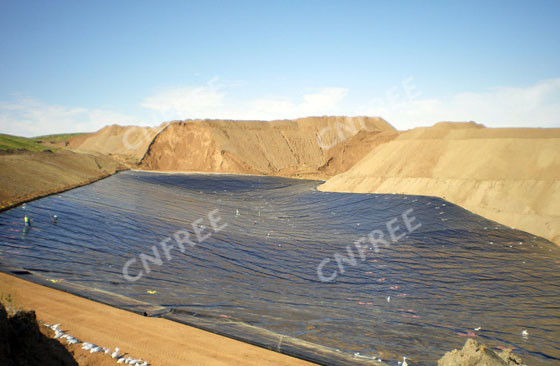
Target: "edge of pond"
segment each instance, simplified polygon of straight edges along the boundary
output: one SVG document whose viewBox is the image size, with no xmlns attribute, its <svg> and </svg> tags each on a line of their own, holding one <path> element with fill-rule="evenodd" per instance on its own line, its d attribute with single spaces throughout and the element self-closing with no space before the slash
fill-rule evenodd
<svg viewBox="0 0 560 366">
<path fill-rule="evenodd" d="M 22 268 L 8 267 L 0 264 L 0 272 L 36 284 L 61 291 L 112 307 L 149 317 L 161 317 L 188 326 L 200 329 L 215 334 L 233 339 L 269 350 L 314 363 L 328 366 L 347 365 L 351 366 L 370 365 L 378 365 L 383 366 L 388 364 L 373 358 L 348 354 L 341 351 L 270 331 L 241 322 L 228 319 L 219 319 L 195 313 L 178 311 L 164 307 L 143 302 L 131 298 L 95 288 L 83 286 L 66 281 L 59 282 L 45 277 L 33 271 Z M 115 302 L 123 302 L 115 306 Z"/>
</svg>

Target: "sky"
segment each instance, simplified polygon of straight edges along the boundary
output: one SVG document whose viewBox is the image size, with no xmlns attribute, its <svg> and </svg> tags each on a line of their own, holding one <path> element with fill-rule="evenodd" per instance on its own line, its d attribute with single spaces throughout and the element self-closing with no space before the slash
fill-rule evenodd
<svg viewBox="0 0 560 366">
<path fill-rule="evenodd" d="M 0 0 L 0 133 L 29 136 L 59 133 L 95 131 L 110 124 L 154 126 L 166 121 L 205 118 L 271 120 L 325 115 L 380 116 L 400 130 L 432 125 L 439 121 L 475 121 L 490 127 L 560 127 L 560 1 L 360 1 L 356 0 L 246 1 L 50 1 Z"/>
</svg>

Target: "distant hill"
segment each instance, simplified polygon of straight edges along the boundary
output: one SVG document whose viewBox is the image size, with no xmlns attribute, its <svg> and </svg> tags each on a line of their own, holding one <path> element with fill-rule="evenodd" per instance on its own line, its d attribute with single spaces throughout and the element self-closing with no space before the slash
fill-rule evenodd
<svg viewBox="0 0 560 366">
<path fill-rule="evenodd" d="M 376 140 L 382 132 L 390 133 L 394 138 L 398 134 L 387 122 L 379 118 L 310 117 L 289 121 L 260 122 L 256 121 L 227 121 L 211 120 L 176 122 L 171 124 L 155 137 L 140 164 L 142 168 L 154 170 L 216 172 L 292 176 L 319 176 L 323 177 L 345 171 L 373 148 Z M 363 134 L 361 139 L 357 139 L 350 145 L 348 140 L 359 133 Z M 345 144 L 345 149 L 334 149 L 339 143 Z M 354 157 L 344 160 L 351 152 Z M 338 163 L 333 165 L 333 159 Z M 383 140 L 388 138 L 385 134 Z M 326 168 L 331 164 L 331 169 Z"/>
<path fill-rule="evenodd" d="M 93 134 L 71 140 L 70 149 L 91 153 L 117 154 L 136 160 L 140 168 L 150 170 L 215 172 L 325 178 L 344 171 L 349 168 L 378 144 L 395 138 L 399 133 L 382 118 L 364 117 L 311 117 L 294 120 L 268 121 L 194 120 L 170 122 L 154 128 L 130 126 L 108 126 Z"/>
<path fill-rule="evenodd" d="M 105 127 L 94 133 L 74 138 L 69 141 L 69 148 L 76 151 L 88 153 L 115 154 L 128 158 L 134 161 L 138 161 L 142 158 L 153 139 L 166 125 L 152 128 L 148 127 L 128 126 L 111 125 Z"/>
</svg>

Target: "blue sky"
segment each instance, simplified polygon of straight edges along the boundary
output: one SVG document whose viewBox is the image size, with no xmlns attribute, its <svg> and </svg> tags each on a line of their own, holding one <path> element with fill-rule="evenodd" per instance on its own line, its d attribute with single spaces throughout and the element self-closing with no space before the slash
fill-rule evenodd
<svg viewBox="0 0 560 366">
<path fill-rule="evenodd" d="M 29 136 L 52 133 L 96 130 L 108 124 L 156 125 L 168 120 L 196 118 L 262 119 L 267 120 L 315 115 L 379 115 L 401 130 L 431 124 L 443 120 L 474 120 L 489 126 L 560 127 L 560 1 L 243 1 L 103 1 L 87 2 L 65 1 L 0 1 L 0 132 Z"/>
</svg>

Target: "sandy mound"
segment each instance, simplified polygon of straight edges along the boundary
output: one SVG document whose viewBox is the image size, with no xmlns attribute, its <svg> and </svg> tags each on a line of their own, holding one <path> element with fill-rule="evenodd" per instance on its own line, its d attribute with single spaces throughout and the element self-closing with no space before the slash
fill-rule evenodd
<svg viewBox="0 0 560 366">
<path fill-rule="evenodd" d="M 165 128 L 165 123 L 160 126 L 151 128 L 147 127 L 129 126 L 119 126 L 117 125 L 107 126 L 95 133 L 74 138 L 69 141 L 68 147 L 73 150 L 89 153 L 112 154 L 116 154 L 128 157 L 134 161 L 140 160 L 143 156 L 152 140 L 161 130 Z"/>
<path fill-rule="evenodd" d="M 378 144 L 396 137 L 397 133 L 387 122 L 379 118 L 361 117 L 312 117 L 289 121 L 260 122 L 256 121 L 237 121 L 199 120 L 172 123 L 155 138 L 141 163 L 141 167 L 147 169 L 171 171 L 194 171 L 293 176 L 326 176 L 338 173 L 346 170 Z"/>
<path fill-rule="evenodd" d="M 473 123 L 441 123 L 429 128 L 419 128 L 403 133 L 397 138 L 374 149 L 348 171 L 332 178 L 319 188 L 323 191 L 397 193 L 425 195 L 442 197 L 471 211 L 498 222 L 539 235 L 560 244 L 560 164 L 560 129 L 488 129 Z"/>
<path fill-rule="evenodd" d="M 57 192 L 88 183 L 111 174 L 120 169 L 124 168 L 121 163 L 108 156 L 95 156 L 87 154 L 80 154 L 67 151 L 54 152 L 46 151 L 44 152 L 24 152 L 0 154 L 0 170 L 2 174 L 0 178 L 0 209 L 8 206 L 34 198 Z"/>
<path fill-rule="evenodd" d="M 438 362 L 438 366 L 515 366 L 522 365 L 521 359 L 517 356 L 513 354 L 511 350 L 504 350 L 498 354 L 488 348 L 484 345 L 479 345 L 477 341 L 469 338 L 461 350 L 454 350 L 445 354 Z"/>
<path fill-rule="evenodd" d="M 346 171 L 359 162 L 362 158 L 379 145 L 386 143 L 398 137 L 398 131 L 386 131 L 378 133 L 373 133 L 369 131 L 360 131 L 355 135 L 335 145 L 324 152 L 324 159 L 326 162 L 318 168 L 319 172 L 324 173 L 321 175 L 328 178 Z"/>
</svg>

